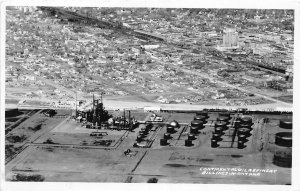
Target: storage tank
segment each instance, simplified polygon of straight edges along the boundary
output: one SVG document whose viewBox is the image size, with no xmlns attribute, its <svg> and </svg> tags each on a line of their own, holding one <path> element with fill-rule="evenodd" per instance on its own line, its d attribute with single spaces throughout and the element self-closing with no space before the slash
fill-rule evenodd
<svg viewBox="0 0 300 191">
<path fill-rule="evenodd" d="M 248 116 L 245 116 L 241 118 L 241 123 L 246 124 L 251 124 L 252 126 L 252 117 Z"/>
<path fill-rule="evenodd" d="M 233 124 L 229 124 L 225 126 L 226 128 L 227 129 L 234 128 L 234 125 Z"/>
<path fill-rule="evenodd" d="M 170 134 L 174 133 L 174 127 L 172 126 L 168 126 L 167 129 L 167 133 L 171 133 Z"/>
<path fill-rule="evenodd" d="M 244 134 L 239 134 L 238 137 L 238 141 L 241 141 L 246 142 L 246 140 L 247 136 Z"/>
<path fill-rule="evenodd" d="M 279 127 L 281 128 L 288 129 L 292 129 L 292 119 L 281 119 L 280 122 Z"/>
<path fill-rule="evenodd" d="M 196 127 L 198 129 L 203 129 L 204 128 L 203 121 L 199 120 L 195 120 L 191 122 L 191 127 Z"/>
<path fill-rule="evenodd" d="M 151 130 L 153 126 L 153 124 L 147 124 L 145 128 L 147 130 Z"/>
<path fill-rule="evenodd" d="M 245 148 L 244 141 L 240 141 L 242 140 L 238 141 L 238 149 L 242 149 Z"/>
<path fill-rule="evenodd" d="M 188 140 L 194 140 L 195 138 L 194 134 L 189 134 L 188 136 Z"/>
<path fill-rule="evenodd" d="M 194 115 L 194 120 L 204 121 L 208 118 L 206 116 L 202 115 L 196 115 L 195 117 Z"/>
<path fill-rule="evenodd" d="M 145 136 L 146 134 L 146 132 L 144 131 L 139 131 L 139 135 L 141 136 Z"/>
<path fill-rule="evenodd" d="M 248 128 L 239 128 L 237 134 L 239 135 L 237 136 L 242 135 L 249 136 L 250 135 L 250 131 L 252 131 Z"/>
<path fill-rule="evenodd" d="M 214 148 L 218 147 L 219 145 L 217 140 L 215 139 L 211 139 L 211 147 Z"/>
<path fill-rule="evenodd" d="M 191 127 L 190 129 L 190 133 L 193 134 L 198 134 L 198 128 L 196 127 Z"/>
<path fill-rule="evenodd" d="M 215 133 L 218 134 L 223 134 L 223 128 L 221 127 L 215 127 Z"/>
<path fill-rule="evenodd" d="M 217 121 L 223 121 L 227 123 L 228 123 L 229 119 L 229 117 L 223 116 L 219 116 L 217 119 Z"/>
<path fill-rule="evenodd" d="M 237 118 L 234 122 L 235 127 L 239 127 L 242 122 L 240 118 Z"/>
<path fill-rule="evenodd" d="M 170 133 L 164 133 L 164 139 L 166 139 L 166 140 L 171 138 L 171 137 Z"/>
<path fill-rule="evenodd" d="M 240 128 L 244 128 L 253 129 L 251 127 L 252 125 L 248 123 L 243 123 L 239 125 Z"/>
<path fill-rule="evenodd" d="M 288 147 L 292 147 L 292 132 L 278 132 L 280 133 L 276 133 L 275 136 L 275 144 L 281 146 Z"/>
<path fill-rule="evenodd" d="M 207 117 L 205 118 L 209 118 L 208 113 L 207 111 L 199 111 L 195 113 L 197 114 L 195 115 L 201 115 Z"/>
<path fill-rule="evenodd" d="M 224 127 L 228 124 L 224 121 L 216 121 L 215 123 L 215 127 Z"/>
<path fill-rule="evenodd" d="M 23 113 L 19 111 L 18 108 L 14 108 L 12 109 L 6 108 L 5 111 L 5 115 L 6 119 L 8 117 L 14 117 L 19 115 Z"/>
<path fill-rule="evenodd" d="M 139 131 L 145 135 L 148 134 L 148 131 L 144 129 L 144 130 Z"/>
<path fill-rule="evenodd" d="M 185 139 L 185 146 L 192 146 L 192 141 L 187 139 L 186 141 Z"/>
<path fill-rule="evenodd" d="M 136 140 L 137 142 L 141 142 L 143 140 L 142 136 L 138 135 Z"/>
<path fill-rule="evenodd" d="M 174 120 L 168 124 L 169 127 L 178 128 L 180 127 L 179 123 L 175 120 Z"/>
<path fill-rule="evenodd" d="M 225 111 L 223 112 L 219 112 L 219 117 L 226 117 L 230 118 L 230 114 L 232 113 Z"/>
<path fill-rule="evenodd" d="M 285 147 L 277 146 L 277 147 L 274 154 L 273 163 L 278 166 L 282 167 L 291 168 L 292 166 L 292 148 L 290 147 Z"/>
<path fill-rule="evenodd" d="M 274 154 L 273 163 L 278 166 L 283 167 L 291 168 L 292 166 L 292 132 L 280 132 L 275 134 L 275 150 Z"/>
<path fill-rule="evenodd" d="M 219 133 L 213 133 L 212 139 L 219 141 L 223 140 L 222 139 L 221 136 L 223 135 Z"/>
<path fill-rule="evenodd" d="M 163 146 L 167 145 L 167 139 L 160 139 L 160 145 Z"/>
</svg>

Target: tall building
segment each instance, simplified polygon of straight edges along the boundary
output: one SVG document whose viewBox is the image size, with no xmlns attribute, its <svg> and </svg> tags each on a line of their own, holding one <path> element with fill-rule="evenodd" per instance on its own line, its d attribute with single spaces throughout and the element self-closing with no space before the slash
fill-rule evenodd
<svg viewBox="0 0 300 191">
<path fill-rule="evenodd" d="M 223 46 L 226 47 L 231 47 L 238 46 L 238 32 L 234 29 L 230 28 L 226 28 L 228 29 L 223 30 Z"/>
</svg>

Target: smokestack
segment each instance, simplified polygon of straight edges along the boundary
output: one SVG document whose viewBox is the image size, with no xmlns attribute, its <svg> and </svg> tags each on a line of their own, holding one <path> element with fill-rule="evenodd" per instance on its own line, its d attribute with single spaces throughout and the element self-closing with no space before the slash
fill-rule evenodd
<svg viewBox="0 0 300 191">
<path fill-rule="evenodd" d="M 131 111 L 129 109 L 128 113 L 129 117 L 129 122 L 128 120 L 129 124 L 130 130 L 132 127 L 131 115 Z"/>
<path fill-rule="evenodd" d="M 93 94 L 92 107 L 92 111 L 94 114 L 94 94 Z"/>
<path fill-rule="evenodd" d="M 126 111 L 124 107 L 124 114 L 123 112 L 124 119 L 123 123 L 125 123 L 123 125 L 125 126 L 123 126 L 125 130 L 126 124 L 126 117 L 125 113 Z"/>
</svg>

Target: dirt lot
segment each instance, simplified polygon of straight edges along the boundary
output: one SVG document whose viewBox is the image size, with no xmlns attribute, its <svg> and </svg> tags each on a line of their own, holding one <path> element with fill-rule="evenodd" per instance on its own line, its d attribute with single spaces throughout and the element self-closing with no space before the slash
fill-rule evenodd
<svg viewBox="0 0 300 191">
<path fill-rule="evenodd" d="M 28 156 L 14 167 L 14 173 L 18 172 L 19 173 L 30 172 L 43 175 L 46 181 L 77 181 L 81 182 L 85 181 L 92 182 L 122 182 L 126 178 L 126 174 L 131 172 L 140 158 L 143 154 L 143 151 L 138 152 L 135 156 L 130 157 L 124 155 L 123 151 L 109 151 L 101 149 L 82 149 L 60 148 L 53 148 L 37 147 L 33 153 Z"/>
</svg>

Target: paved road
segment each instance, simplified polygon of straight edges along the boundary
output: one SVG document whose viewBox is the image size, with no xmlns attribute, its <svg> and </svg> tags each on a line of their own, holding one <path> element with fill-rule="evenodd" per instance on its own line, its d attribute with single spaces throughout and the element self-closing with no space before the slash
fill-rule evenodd
<svg viewBox="0 0 300 191">
<path fill-rule="evenodd" d="M 240 106 L 231 106 L 209 105 L 204 105 L 182 104 L 166 104 L 146 102 L 128 101 L 108 100 L 104 98 L 104 107 L 109 110 L 126 109 L 143 109 L 146 107 L 158 107 L 164 110 L 183 110 L 187 111 L 194 110 L 200 110 L 209 108 L 220 109 L 232 109 L 245 108 L 251 110 L 259 110 L 272 109 L 282 111 L 280 110 L 288 111 L 292 111 L 292 107 L 286 107 L 282 105 L 277 103 L 265 104 L 256 105 Z M 32 105 L 34 106 L 27 107 L 27 109 L 40 109 L 40 106 L 38 106 Z M 19 108 L 17 107 L 19 106 L 15 105 L 14 106 L 10 104 L 10 106 L 5 108 Z M 50 109 L 48 108 L 57 109 L 67 109 L 65 108 L 58 108 L 46 107 L 43 109 Z"/>
</svg>

